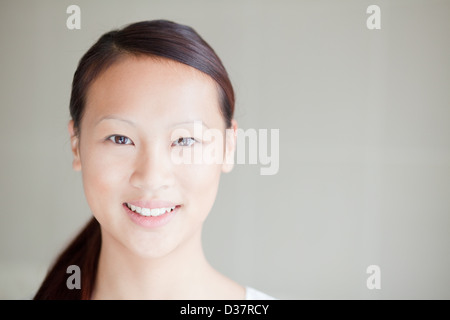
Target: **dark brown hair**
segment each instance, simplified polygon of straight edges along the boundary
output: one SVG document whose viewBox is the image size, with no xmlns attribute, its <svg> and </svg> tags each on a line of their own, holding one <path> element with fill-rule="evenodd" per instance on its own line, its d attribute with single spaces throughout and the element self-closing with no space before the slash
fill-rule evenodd
<svg viewBox="0 0 450 320">
<path fill-rule="evenodd" d="M 126 55 L 141 56 L 148 56 L 173 60 L 190 66 L 210 76 L 217 84 L 219 95 L 221 111 L 227 128 L 231 127 L 231 121 L 233 117 L 235 100 L 233 88 L 223 64 L 212 48 L 191 27 L 164 20 L 144 21 L 131 24 L 122 29 L 110 31 L 102 36 L 85 54 L 81 59 L 73 78 L 70 105 L 70 113 L 74 124 L 75 134 L 79 135 L 81 121 L 85 108 L 87 94 L 90 86 L 97 77 L 110 66 Z M 45 278 L 34 299 L 90 299 L 96 279 L 98 262 L 101 246 L 101 230 L 98 222 L 93 216 L 84 228 L 58 257 Z M 76 265 L 80 267 L 81 273 L 81 289 L 68 289 L 66 282 L 70 275 L 66 271 L 70 265 Z"/>
</svg>

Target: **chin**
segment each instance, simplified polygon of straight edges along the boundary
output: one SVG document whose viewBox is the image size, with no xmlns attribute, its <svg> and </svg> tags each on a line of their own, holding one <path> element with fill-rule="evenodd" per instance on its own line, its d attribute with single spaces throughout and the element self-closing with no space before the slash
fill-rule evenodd
<svg viewBox="0 0 450 320">
<path fill-rule="evenodd" d="M 155 259 L 162 258 L 173 252 L 179 245 L 178 242 L 173 239 L 169 242 L 168 235 L 167 237 L 159 238 L 155 239 L 155 237 L 144 239 L 131 239 L 127 246 L 128 250 L 134 255 L 139 258 L 146 259 Z"/>
</svg>

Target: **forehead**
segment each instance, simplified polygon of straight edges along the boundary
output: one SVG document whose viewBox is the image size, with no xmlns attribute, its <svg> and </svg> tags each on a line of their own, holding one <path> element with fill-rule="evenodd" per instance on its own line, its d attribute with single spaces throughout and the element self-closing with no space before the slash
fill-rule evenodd
<svg viewBox="0 0 450 320">
<path fill-rule="evenodd" d="M 167 59 L 138 56 L 127 56 L 122 58 L 100 74 L 91 85 L 87 94 L 85 114 L 88 118 L 97 118 L 109 114 L 126 114 L 139 119 L 156 119 L 160 121 L 179 120 L 188 120 L 192 118 L 203 118 L 203 120 L 216 121 L 218 117 L 221 121 L 218 88 L 216 82 L 208 75 L 192 67 Z"/>
</svg>

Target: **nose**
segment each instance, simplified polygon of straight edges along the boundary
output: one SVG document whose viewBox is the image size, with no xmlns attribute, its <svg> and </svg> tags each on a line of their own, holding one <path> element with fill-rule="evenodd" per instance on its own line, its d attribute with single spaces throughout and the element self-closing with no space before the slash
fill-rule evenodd
<svg viewBox="0 0 450 320">
<path fill-rule="evenodd" d="M 133 171 L 130 177 L 130 181 L 131 185 L 148 193 L 154 193 L 168 188 L 173 185 L 174 180 L 171 163 L 169 158 L 168 151 L 158 146 L 151 146 L 153 147 L 142 148 L 137 154 Z"/>
</svg>

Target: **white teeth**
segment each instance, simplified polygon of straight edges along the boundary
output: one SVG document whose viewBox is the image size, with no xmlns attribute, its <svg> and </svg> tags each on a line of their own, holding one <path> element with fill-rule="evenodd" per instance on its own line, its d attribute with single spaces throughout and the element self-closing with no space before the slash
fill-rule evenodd
<svg viewBox="0 0 450 320">
<path fill-rule="evenodd" d="M 151 209 L 147 208 L 143 208 L 129 204 L 128 203 L 126 204 L 129 209 L 140 214 L 144 216 L 155 216 L 153 217 L 159 216 L 166 213 L 167 212 L 173 211 L 175 209 L 175 205 L 174 207 L 166 208 L 157 208 Z"/>
</svg>

